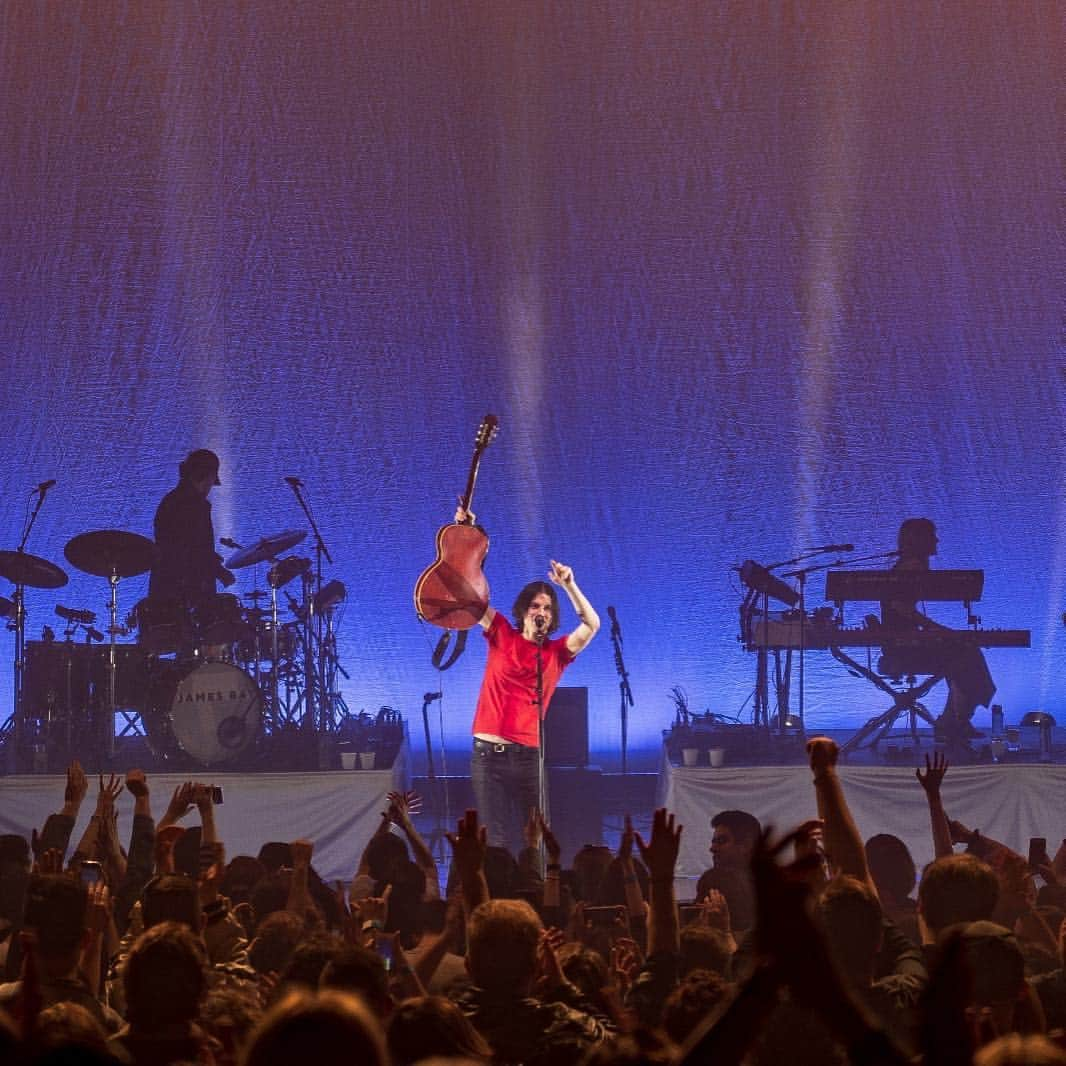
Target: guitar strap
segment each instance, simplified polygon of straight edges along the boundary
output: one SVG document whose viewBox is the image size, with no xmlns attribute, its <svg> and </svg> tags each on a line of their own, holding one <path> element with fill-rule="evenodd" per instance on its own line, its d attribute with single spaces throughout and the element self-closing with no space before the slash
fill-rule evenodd
<svg viewBox="0 0 1066 1066">
<path fill-rule="evenodd" d="M 444 656 L 452 637 L 452 631 L 446 629 L 439 639 L 432 654 L 432 664 L 437 670 L 442 672 L 450 668 L 462 654 L 466 646 L 468 634 L 468 630 L 459 630 L 456 641 L 451 653 L 445 662 Z"/>
</svg>

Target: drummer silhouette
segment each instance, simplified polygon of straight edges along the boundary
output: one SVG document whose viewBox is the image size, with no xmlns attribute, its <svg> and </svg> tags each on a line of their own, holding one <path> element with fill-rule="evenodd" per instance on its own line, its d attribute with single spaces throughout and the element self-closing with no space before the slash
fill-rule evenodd
<svg viewBox="0 0 1066 1066">
<path fill-rule="evenodd" d="M 212 450 L 199 449 L 191 452 L 179 465 L 179 483 L 160 502 L 154 518 L 154 536 L 156 547 L 156 560 L 151 572 L 148 597 L 150 601 L 168 601 L 181 604 L 186 611 L 193 611 L 216 594 L 218 582 L 227 587 L 236 581 L 235 575 L 223 566 L 222 558 L 216 551 L 209 496 L 213 487 L 221 484 L 219 477 L 220 460 Z"/>
</svg>

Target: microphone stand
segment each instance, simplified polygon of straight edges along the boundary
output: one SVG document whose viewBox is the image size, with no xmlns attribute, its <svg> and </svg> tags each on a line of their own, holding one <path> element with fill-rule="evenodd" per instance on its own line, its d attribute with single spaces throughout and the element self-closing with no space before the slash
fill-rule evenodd
<svg viewBox="0 0 1066 1066">
<path fill-rule="evenodd" d="M 333 561 L 316 522 L 301 490 L 303 486 L 300 481 L 287 479 L 286 483 L 290 485 L 311 527 L 315 540 L 316 564 L 315 592 L 308 598 L 306 622 L 307 653 L 305 665 L 305 712 L 313 730 L 326 726 L 326 711 L 318 705 L 325 690 L 325 667 L 321 653 L 321 622 L 314 609 L 314 599 L 323 587 L 322 563 L 323 557 L 333 566 Z M 319 662 L 317 671 L 311 654 L 312 638 Z M 317 682 L 319 686 L 318 701 L 313 698 L 312 691 Z M 334 726 L 331 706 L 329 710 L 330 727 Z"/>
<path fill-rule="evenodd" d="M 613 647 L 615 665 L 619 678 L 620 702 L 621 750 L 621 763 L 623 776 L 627 774 L 627 745 L 628 723 L 628 708 L 633 706 L 634 702 L 623 657 L 621 634 L 616 620 L 611 627 L 611 639 Z"/>
<path fill-rule="evenodd" d="M 12 773 L 16 771 L 20 749 L 25 740 L 24 674 L 25 668 L 25 630 L 26 618 L 24 602 L 25 584 L 16 583 L 14 589 L 14 626 L 15 640 L 13 670 L 13 695 L 14 713 L 12 718 L 14 725 L 13 749 L 8 763 Z M 27 520 L 17 550 L 18 554 L 24 553 L 31 533 L 42 507 L 48 488 L 39 488 L 37 501 Z"/>
<path fill-rule="evenodd" d="M 444 828 L 448 820 L 448 813 L 444 810 L 440 801 L 440 790 L 434 764 L 428 711 L 430 704 L 440 697 L 441 693 L 425 693 L 423 697 L 422 710 L 426 750 L 429 799 L 435 812 L 435 825 L 428 843 L 429 851 L 443 863 L 447 858 L 443 846 Z"/>
<path fill-rule="evenodd" d="M 536 635 L 536 682 L 534 702 L 537 711 L 538 733 L 538 804 L 544 820 L 550 824 L 550 816 L 547 808 L 546 767 L 544 740 L 543 665 L 542 649 L 545 636 L 539 629 Z M 542 836 L 540 845 L 543 859 L 544 844 Z"/>
<path fill-rule="evenodd" d="M 844 565 L 844 559 L 837 559 L 832 562 L 819 564 L 783 573 L 782 578 L 794 577 L 798 580 L 800 598 L 799 603 L 800 616 L 799 637 L 799 698 L 798 713 L 801 735 L 805 733 L 805 646 L 806 624 L 805 589 L 807 576 L 813 573 Z M 814 550 L 802 554 L 794 560 L 784 562 L 776 565 L 780 566 L 787 565 L 823 554 L 822 550 Z M 779 734 L 784 735 L 784 720 L 779 716 Z"/>
</svg>

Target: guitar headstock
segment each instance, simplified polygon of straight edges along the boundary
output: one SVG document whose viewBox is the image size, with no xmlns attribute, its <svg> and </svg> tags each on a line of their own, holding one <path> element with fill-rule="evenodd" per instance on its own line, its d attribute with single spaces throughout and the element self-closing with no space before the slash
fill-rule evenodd
<svg viewBox="0 0 1066 1066">
<path fill-rule="evenodd" d="M 475 444 L 476 451 L 479 455 L 494 440 L 497 434 L 499 426 L 498 418 L 494 415 L 488 413 L 482 420 L 479 426 L 476 437 Z"/>
</svg>

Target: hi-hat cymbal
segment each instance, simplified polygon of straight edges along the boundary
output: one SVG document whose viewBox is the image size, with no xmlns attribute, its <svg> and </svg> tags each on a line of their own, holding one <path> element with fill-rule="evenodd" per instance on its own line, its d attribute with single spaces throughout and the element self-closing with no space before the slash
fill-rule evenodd
<svg viewBox="0 0 1066 1066">
<path fill-rule="evenodd" d="M 46 589 L 60 588 L 68 583 L 68 577 L 62 569 L 42 558 L 21 551 L 0 551 L 0 575 L 17 585 Z"/>
<path fill-rule="evenodd" d="M 69 541 L 64 549 L 65 556 L 76 568 L 90 574 L 103 577 L 129 577 L 141 574 L 150 569 L 155 559 L 155 545 L 151 540 L 138 534 L 117 530 L 101 530 L 81 534 Z"/>
<path fill-rule="evenodd" d="M 286 531 L 262 538 L 255 544 L 237 551 L 224 562 L 227 569 L 238 569 L 274 558 L 302 541 L 307 535 L 306 531 Z"/>
</svg>

